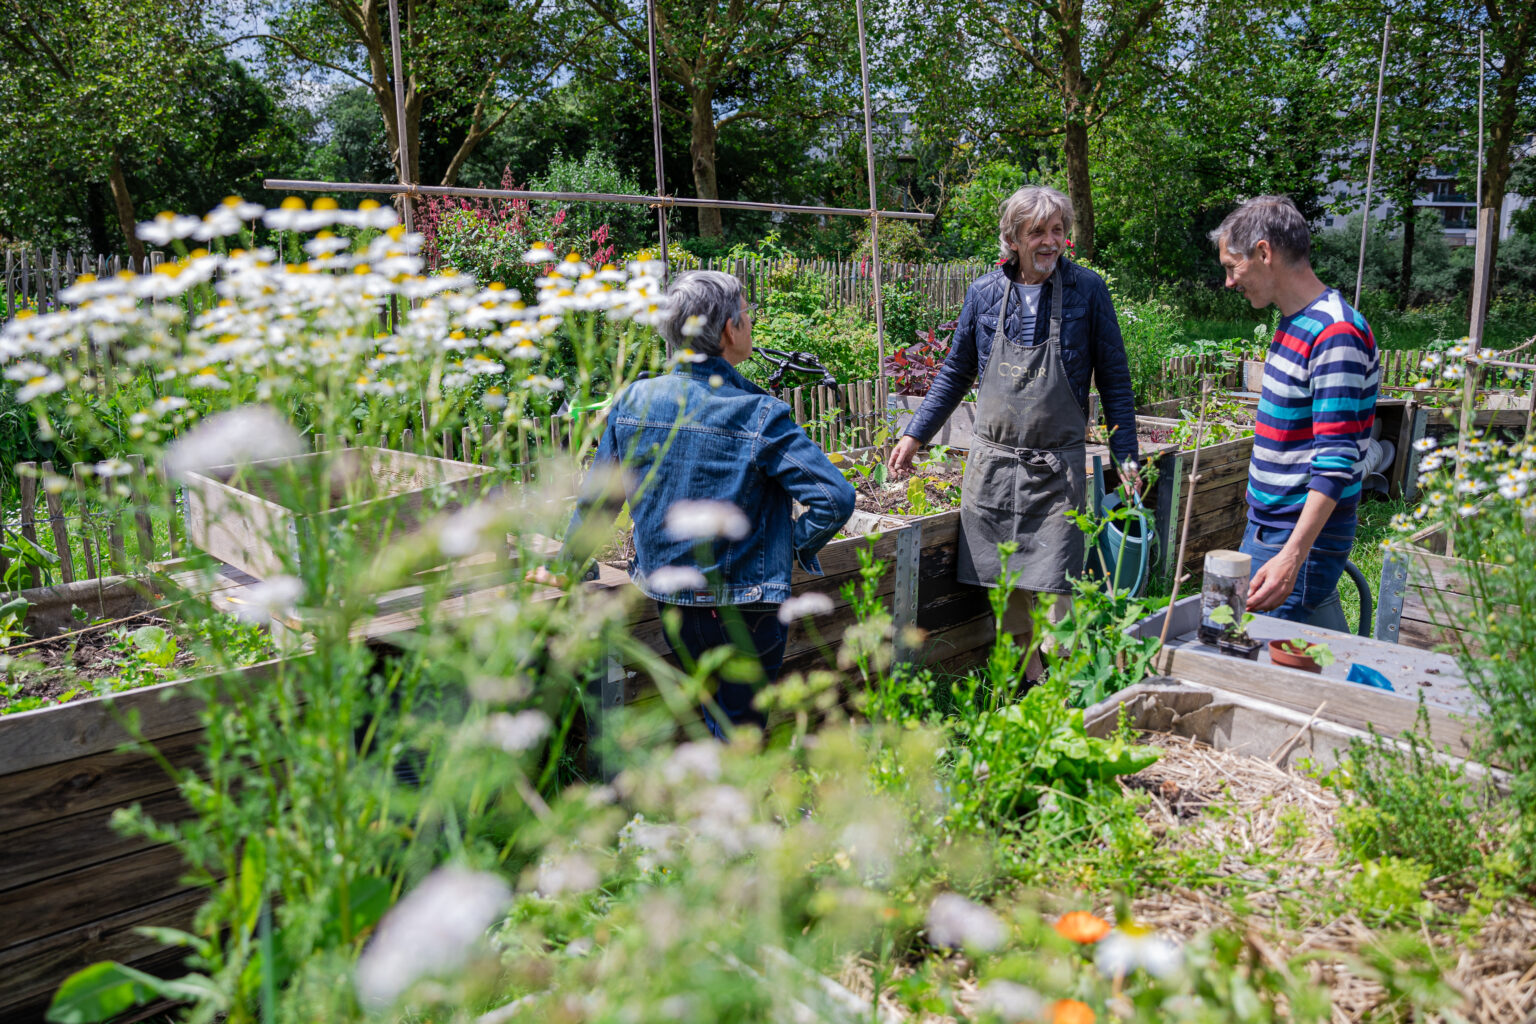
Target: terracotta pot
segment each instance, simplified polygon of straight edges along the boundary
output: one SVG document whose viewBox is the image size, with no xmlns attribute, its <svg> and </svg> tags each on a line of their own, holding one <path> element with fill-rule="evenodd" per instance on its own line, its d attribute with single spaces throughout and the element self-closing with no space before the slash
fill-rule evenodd
<svg viewBox="0 0 1536 1024">
<path fill-rule="evenodd" d="M 1268 643 L 1271 662 L 1276 665 L 1316 673 L 1321 673 L 1321 666 L 1307 651 L 1315 645 L 1304 641 L 1273 640 Z M 1301 644 L 1304 649 L 1299 653 L 1290 648 L 1291 644 Z"/>
</svg>

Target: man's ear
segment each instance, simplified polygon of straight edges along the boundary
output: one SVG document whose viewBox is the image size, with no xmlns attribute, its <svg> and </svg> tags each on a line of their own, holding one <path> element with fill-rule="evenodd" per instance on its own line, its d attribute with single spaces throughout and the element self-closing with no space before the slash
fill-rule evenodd
<svg viewBox="0 0 1536 1024">
<path fill-rule="evenodd" d="M 1261 239 L 1254 244 L 1254 260 L 1259 261 L 1268 266 L 1272 264 L 1273 254 L 1272 250 L 1267 240 Z"/>
</svg>

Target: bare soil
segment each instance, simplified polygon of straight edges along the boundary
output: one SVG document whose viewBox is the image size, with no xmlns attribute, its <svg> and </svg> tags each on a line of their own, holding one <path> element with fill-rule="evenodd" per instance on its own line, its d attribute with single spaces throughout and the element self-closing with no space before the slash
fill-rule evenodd
<svg viewBox="0 0 1536 1024">
<path fill-rule="evenodd" d="M 910 505 L 908 488 L 911 476 L 891 486 L 882 486 L 874 480 L 861 480 L 856 485 L 856 508 L 871 513 L 889 515 L 914 515 Z M 964 472 L 963 465 L 915 470 L 913 475 L 925 479 L 925 491 L 932 511 L 942 511 L 958 507 Z"/>
<path fill-rule="evenodd" d="M 0 715 L 12 705 L 35 697 L 51 704 L 67 694 L 86 696 L 99 692 L 98 682 L 115 679 L 122 673 L 125 657 L 117 648 L 112 630 L 120 627 L 130 631 L 153 624 L 172 632 L 172 622 L 155 613 L 147 611 L 112 626 L 91 627 L 50 639 L 14 646 L 0 654 L 12 660 L 0 677 Z M 184 646 L 177 653 L 171 667 L 164 670 L 166 680 L 182 675 L 178 670 L 196 664 L 196 654 Z M 149 679 L 146 684 L 161 680 Z"/>
</svg>

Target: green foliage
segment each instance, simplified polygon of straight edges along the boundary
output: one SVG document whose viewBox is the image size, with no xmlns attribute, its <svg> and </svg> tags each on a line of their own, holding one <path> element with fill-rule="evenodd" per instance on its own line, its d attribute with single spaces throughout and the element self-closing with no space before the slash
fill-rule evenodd
<svg viewBox="0 0 1536 1024">
<path fill-rule="evenodd" d="M 554 232 L 543 227 L 555 216 L 556 211 L 563 211 L 562 236 L 588 244 L 600 227 L 608 227 L 607 240 L 621 252 L 631 252 L 655 243 L 655 216 L 648 207 L 633 204 L 551 203 L 538 206 L 539 216 L 533 227 L 533 238 L 550 237 Z M 561 192 L 594 192 L 627 195 L 641 194 L 642 190 L 634 175 L 621 169 L 611 153 L 592 147 L 579 158 L 565 156 L 557 150 L 552 156 L 547 171 L 529 179 L 527 188 L 534 191 Z M 579 251 L 588 252 L 587 245 L 578 245 Z"/>
<path fill-rule="evenodd" d="M 754 321 L 754 344 L 789 351 L 806 351 L 814 355 L 841 381 L 867 379 L 875 372 L 877 353 L 874 325 L 851 306 L 836 307 L 825 300 L 827 282 L 819 274 L 788 271 L 773 276 L 769 283 L 770 291 Z M 742 368 L 750 375 L 751 367 L 747 365 Z"/>
<path fill-rule="evenodd" d="M 1373 734 L 1369 741 L 1353 739 L 1337 770 L 1324 777 L 1324 782 L 1353 798 L 1340 808 L 1338 834 L 1341 846 L 1360 862 L 1395 860 L 1418 862 L 1432 874 L 1466 881 L 1475 880 L 1486 868 L 1489 830 L 1494 821 L 1486 785 L 1467 778 L 1465 763 L 1437 755 L 1430 739 L 1427 708 L 1421 695 L 1414 728 L 1393 740 Z"/>
<path fill-rule="evenodd" d="M 960 257 L 990 264 L 998 259 L 999 205 L 1010 193 L 1030 182 L 1026 172 L 1016 165 L 1005 160 L 993 160 L 981 164 L 972 175 L 952 191 L 946 207 L 944 219 L 946 238 Z"/>
<path fill-rule="evenodd" d="M 1430 868 L 1413 860 L 1389 856 L 1376 860 L 1360 861 L 1359 871 L 1351 877 L 1348 887 L 1351 909 L 1373 924 L 1410 923 L 1418 918 L 1432 914 L 1432 907 L 1423 900 L 1423 891 L 1431 875 Z"/>
</svg>

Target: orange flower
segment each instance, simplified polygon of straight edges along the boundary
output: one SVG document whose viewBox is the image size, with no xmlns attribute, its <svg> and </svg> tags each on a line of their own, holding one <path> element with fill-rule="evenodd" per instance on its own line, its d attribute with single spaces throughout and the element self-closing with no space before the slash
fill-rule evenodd
<svg viewBox="0 0 1536 1024">
<path fill-rule="evenodd" d="M 1054 925 L 1056 931 L 1064 937 L 1077 943 L 1088 944 L 1096 942 L 1112 930 L 1110 924 L 1097 916 L 1085 911 L 1073 911 L 1063 915 Z"/>
<path fill-rule="evenodd" d="M 1095 1012 L 1086 1004 L 1077 1000 L 1063 999 L 1056 1002 L 1053 1009 L 1052 1024 L 1094 1024 L 1096 1017 Z"/>
</svg>

